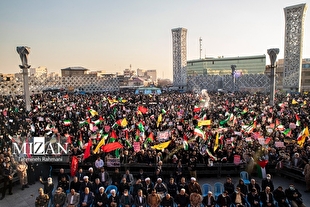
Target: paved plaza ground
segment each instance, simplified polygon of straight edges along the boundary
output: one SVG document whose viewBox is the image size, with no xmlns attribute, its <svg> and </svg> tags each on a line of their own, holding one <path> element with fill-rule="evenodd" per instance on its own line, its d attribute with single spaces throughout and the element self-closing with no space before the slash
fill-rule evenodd
<svg viewBox="0 0 310 207">
<path fill-rule="evenodd" d="M 38 189 L 44 186 L 37 181 L 35 185 L 30 185 L 30 188 L 23 190 L 22 191 L 20 185 L 17 185 L 13 186 L 13 195 L 8 195 L 8 192 L 7 194 L 3 200 L 0 200 L 0 207 L 34 207 L 35 201 L 35 199 L 38 195 Z M 305 188 L 305 183 L 299 182 L 295 182 L 292 180 L 284 177 L 276 176 L 272 178 L 276 189 L 280 184 L 284 189 L 288 188 L 289 184 L 293 183 L 298 190 L 302 193 L 304 202 L 306 206 L 310 207 L 310 193 L 306 193 L 304 192 Z M 212 177 L 208 178 L 206 177 L 202 178 L 202 177 L 197 179 L 197 180 L 200 184 L 201 185 L 205 183 L 208 183 L 212 185 L 212 187 L 215 182 L 225 182 L 226 178 L 227 177 L 215 178 L 217 177 Z M 238 181 L 239 177 L 232 177 L 232 180 L 235 185 Z M 261 186 L 261 178 L 254 177 Z M 53 180 L 57 180 L 56 176 Z"/>
</svg>

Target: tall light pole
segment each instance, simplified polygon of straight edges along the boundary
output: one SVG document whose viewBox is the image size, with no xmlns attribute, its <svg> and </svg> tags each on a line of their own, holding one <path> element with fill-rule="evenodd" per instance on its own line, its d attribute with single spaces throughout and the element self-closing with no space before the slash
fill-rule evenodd
<svg viewBox="0 0 310 207">
<path fill-rule="evenodd" d="M 28 65 L 28 56 L 30 52 L 30 47 L 24 46 L 18 46 L 16 49 L 18 54 L 19 54 L 21 59 L 22 65 L 19 65 L 20 69 L 22 70 L 23 78 L 24 96 L 26 107 L 25 107 L 28 112 L 31 110 L 30 101 L 29 85 L 28 80 L 28 69 L 32 66 Z"/>
<path fill-rule="evenodd" d="M 235 90 L 235 82 L 236 78 L 235 80 L 236 65 L 231 65 L 231 69 L 232 73 L 231 72 L 232 78 L 232 84 L 233 82 L 232 91 L 234 94 Z"/>
<path fill-rule="evenodd" d="M 271 48 L 273 49 L 268 49 L 267 52 L 270 58 L 271 77 L 270 92 L 270 105 L 272 106 L 274 105 L 275 93 L 275 71 L 276 65 L 275 67 L 275 62 L 277 58 L 277 54 L 279 53 L 279 49 L 277 48 Z"/>
</svg>

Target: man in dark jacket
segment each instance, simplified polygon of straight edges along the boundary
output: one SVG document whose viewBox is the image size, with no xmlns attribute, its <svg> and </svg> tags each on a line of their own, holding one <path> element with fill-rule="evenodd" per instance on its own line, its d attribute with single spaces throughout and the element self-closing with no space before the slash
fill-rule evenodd
<svg viewBox="0 0 310 207">
<path fill-rule="evenodd" d="M 278 188 L 273 191 L 274 199 L 278 202 L 278 206 L 281 207 L 289 207 L 289 205 L 286 200 L 287 199 L 285 193 L 284 194 L 282 186 L 279 186 Z"/>
<path fill-rule="evenodd" d="M 178 207 L 186 207 L 188 206 L 190 202 L 189 197 L 189 195 L 185 193 L 185 189 L 183 187 L 180 191 L 179 195 L 178 193 L 175 199 L 176 204 L 177 202 Z"/>
<path fill-rule="evenodd" d="M 290 184 L 288 189 L 285 190 L 285 194 L 288 199 L 291 203 L 292 207 L 305 207 L 305 205 L 304 205 L 301 197 L 302 197 L 301 193 L 295 188 L 293 184 Z"/>
<path fill-rule="evenodd" d="M 262 190 L 263 192 L 267 186 L 269 186 L 272 193 L 274 190 L 274 185 L 272 179 L 271 181 L 271 176 L 272 175 L 268 174 L 265 176 L 267 177 L 262 180 L 262 186 L 261 184 Z"/>
</svg>

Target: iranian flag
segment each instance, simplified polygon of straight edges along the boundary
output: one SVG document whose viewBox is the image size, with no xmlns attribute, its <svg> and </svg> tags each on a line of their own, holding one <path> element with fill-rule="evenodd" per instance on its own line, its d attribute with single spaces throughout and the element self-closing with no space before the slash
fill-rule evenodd
<svg viewBox="0 0 310 207">
<path fill-rule="evenodd" d="M 194 135 L 198 136 L 205 140 L 205 135 L 203 130 L 199 128 L 195 128 L 194 131 Z"/>
<path fill-rule="evenodd" d="M 71 120 L 65 120 L 63 121 L 64 125 L 65 126 L 70 126 L 71 124 Z"/>
</svg>

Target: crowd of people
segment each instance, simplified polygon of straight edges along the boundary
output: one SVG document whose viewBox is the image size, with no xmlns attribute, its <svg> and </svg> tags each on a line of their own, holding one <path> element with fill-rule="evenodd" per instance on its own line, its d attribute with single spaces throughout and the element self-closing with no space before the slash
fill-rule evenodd
<svg viewBox="0 0 310 207">
<path fill-rule="evenodd" d="M 150 178 L 152 183 L 157 183 L 161 179 L 162 163 L 175 163 L 176 169 L 173 174 L 176 183 L 181 182 L 183 175 L 183 165 L 187 166 L 192 178 L 197 179 L 196 167 L 197 163 L 203 163 L 208 166 L 215 162 L 230 163 L 236 162 L 235 157 L 239 155 L 239 162 L 245 163 L 247 172 L 251 175 L 255 163 L 262 161 L 276 164 L 280 168 L 283 162 L 287 162 L 291 166 L 304 172 L 307 190 L 310 191 L 310 172 L 309 168 L 310 144 L 308 127 L 309 119 L 309 97 L 308 93 L 292 94 L 277 93 L 274 106 L 269 105 L 270 100 L 268 95 L 257 93 L 253 94 L 237 92 L 233 94 L 209 93 L 203 90 L 200 94 L 190 93 L 170 93 L 158 95 L 154 94 L 148 95 L 125 93 L 87 94 L 81 95 L 44 93 L 31 96 L 31 111 L 26 111 L 23 99 L 19 97 L 7 96 L 0 96 L 0 160 L 2 174 L 5 178 L 2 196 L 4 198 L 7 188 L 12 193 L 9 177 L 15 172 L 19 173 L 22 189 L 27 188 L 28 184 L 25 178 L 25 173 L 30 167 L 12 153 L 12 143 L 32 142 L 33 137 L 44 137 L 51 142 L 55 140 L 68 143 L 71 157 L 78 157 L 81 162 L 93 164 L 94 174 L 98 174 L 106 164 L 109 157 L 119 158 L 121 164 L 134 163 L 145 163 L 154 167 L 158 175 L 146 176 L 141 180 L 142 184 L 146 178 Z M 113 143 L 120 143 L 121 147 L 106 152 L 104 146 Z M 161 196 L 159 200 L 172 199 L 177 200 L 177 194 L 169 194 L 169 196 Z M 88 194 L 84 188 L 72 193 Z M 109 179 L 104 179 L 103 188 L 108 188 Z M 41 199 L 46 200 L 47 193 L 44 189 Z M 60 190 L 60 194 L 69 191 L 71 187 Z M 92 188 L 88 188 L 89 193 L 96 194 Z M 192 195 L 185 187 L 185 194 Z M 152 192 L 148 193 L 141 191 L 145 195 L 152 195 Z M 184 191 L 180 189 L 176 192 L 180 194 Z M 117 196 L 121 196 L 124 191 L 120 191 Z M 193 193 L 193 199 L 199 197 Z M 136 184 L 131 182 L 131 187 Z"/>
</svg>

